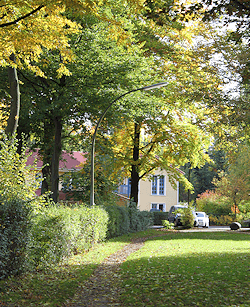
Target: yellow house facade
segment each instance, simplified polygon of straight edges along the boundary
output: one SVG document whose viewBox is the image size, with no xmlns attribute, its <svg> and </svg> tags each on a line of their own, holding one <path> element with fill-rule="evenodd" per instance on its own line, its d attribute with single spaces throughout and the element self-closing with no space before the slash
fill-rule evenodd
<svg viewBox="0 0 250 307">
<path fill-rule="evenodd" d="M 176 181 L 176 189 L 173 188 L 169 181 L 168 175 L 165 170 L 158 170 L 149 178 L 144 180 L 140 180 L 139 184 L 138 207 L 140 211 L 149 211 L 152 209 L 158 209 L 164 212 L 168 212 L 171 206 L 178 204 L 179 200 L 179 185 Z M 130 180 L 126 178 L 123 183 L 118 190 L 118 194 L 125 195 L 129 198 L 130 190 Z"/>
</svg>

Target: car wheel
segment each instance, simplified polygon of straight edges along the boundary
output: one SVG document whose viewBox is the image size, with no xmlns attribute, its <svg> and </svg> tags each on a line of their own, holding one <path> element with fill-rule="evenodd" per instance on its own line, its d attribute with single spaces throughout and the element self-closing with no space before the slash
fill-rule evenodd
<svg viewBox="0 0 250 307">
<path fill-rule="evenodd" d="M 174 224 L 175 227 L 179 226 L 178 225 L 178 221 L 179 220 L 175 219 Z"/>
</svg>

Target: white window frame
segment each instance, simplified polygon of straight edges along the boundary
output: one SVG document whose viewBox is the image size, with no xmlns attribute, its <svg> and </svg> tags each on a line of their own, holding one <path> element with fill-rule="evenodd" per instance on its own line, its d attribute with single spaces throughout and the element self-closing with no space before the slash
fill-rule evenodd
<svg viewBox="0 0 250 307">
<path fill-rule="evenodd" d="M 164 175 L 154 175 L 153 177 L 152 175 L 151 186 L 151 195 L 154 196 L 166 196 L 166 176 Z M 158 193 L 160 192 L 160 178 L 163 178 L 164 180 L 164 187 L 163 194 Z M 153 189 L 155 185 L 154 186 L 155 181 L 155 177 L 157 179 L 156 182 L 156 193 L 153 193 Z"/>
<path fill-rule="evenodd" d="M 160 205 L 163 205 L 163 209 L 162 212 L 166 212 L 166 204 L 164 203 L 160 203 L 152 202 L 150 208 L 150 209 L 154 208 L 159 209 Z"/>
</svg>

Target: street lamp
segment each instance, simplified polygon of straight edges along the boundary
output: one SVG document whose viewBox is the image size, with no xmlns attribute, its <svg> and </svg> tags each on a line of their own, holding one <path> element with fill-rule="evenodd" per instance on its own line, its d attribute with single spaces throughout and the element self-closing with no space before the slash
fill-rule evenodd
<svg viewBox="0 0 250 307">
<path fill-rule="evenodd" d="M 112 105 L 117 101 L 126 95 L 130 94 L 130 93 L 142 90 L 146 91 L 149 90 L 166 86 L 169 83 L 165 82 L 160 82 L 162 83 L 159 83 L 143 87 L 132 90 L 125 93 L 121 95 L 111 102 L 107 107 L 104 112 L 99 119 L 95 128 L 95 130 L 92 138 L 91 157 L 91 177 L 90 196 L 90 206 L 93 206 L 94 204 L 94 162 L 95 146 L 95 142 L 97 131 L 99 127 L 102 120 Z"/>
</svg>

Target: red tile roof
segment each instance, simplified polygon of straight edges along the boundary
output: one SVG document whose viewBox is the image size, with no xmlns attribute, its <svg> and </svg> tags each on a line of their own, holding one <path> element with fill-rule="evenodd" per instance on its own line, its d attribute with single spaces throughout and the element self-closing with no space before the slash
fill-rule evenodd
<svg viewBox="0 0 250 307">
<path fill-rule="evenodd" d="M 76 169 L 81 169 L 80 164 L 86 161 L 86 157 L 84 156 L 85 154 L 80 152 L 74 151 L 72 153 L 68 153 L 64 151 L 63 151 L 61 159 L 59 163 L 59 168 L 60 170 L 65 169 L 69 170 Z M 34 164 L 36 158 L 37 160 L 37 167 L 40 168 L 43 166 L 43 163 L 39 156 L 38 150 L 35 151 L 34 150 L 30 156 L 29 156 L 27 161 L 27 165 L 31 165 Z"/>
</svg>

